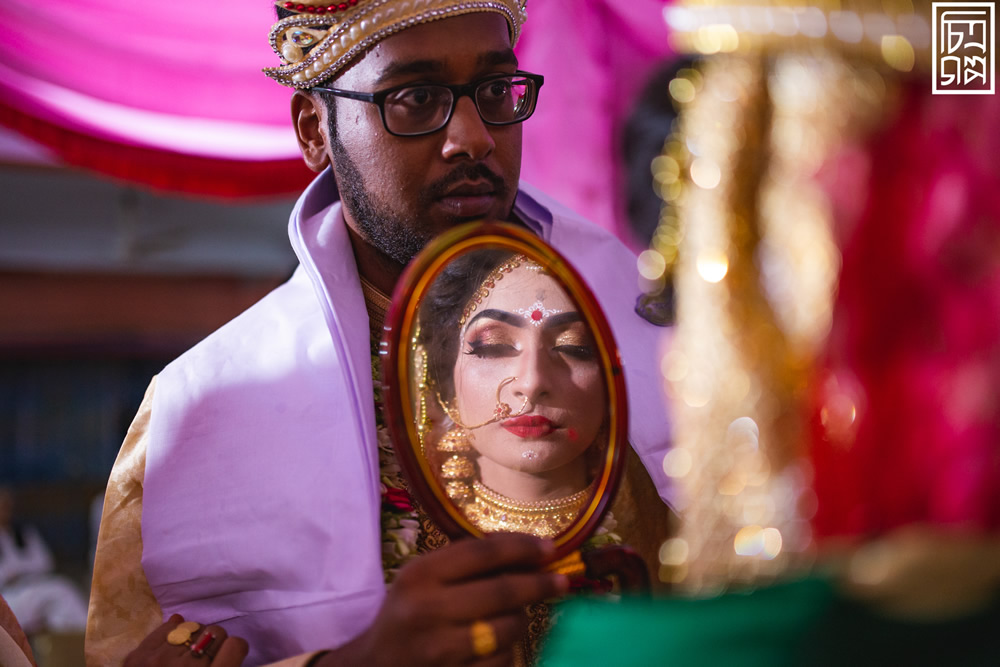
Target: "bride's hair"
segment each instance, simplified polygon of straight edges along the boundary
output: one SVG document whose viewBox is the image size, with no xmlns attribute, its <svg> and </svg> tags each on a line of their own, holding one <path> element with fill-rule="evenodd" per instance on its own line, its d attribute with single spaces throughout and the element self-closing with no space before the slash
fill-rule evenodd
<svg viewBox="0 0 1000 667">
<path fill-rule="evenodd" d="M 494 269 L 513 256 L 513 252 L 497 249 L 484 249 L 468 253 L 454 260 L 438 274 L 420 303 L 418 316 L 420 329 L 419 343 L 423 345 L 427 358 L 429 378 L 442 399 L 449 400 L 454 396 L 454 368 L 459 354 L 461 323 L 463 312 L 475 293 L 483 284 Z"/>
</svg>

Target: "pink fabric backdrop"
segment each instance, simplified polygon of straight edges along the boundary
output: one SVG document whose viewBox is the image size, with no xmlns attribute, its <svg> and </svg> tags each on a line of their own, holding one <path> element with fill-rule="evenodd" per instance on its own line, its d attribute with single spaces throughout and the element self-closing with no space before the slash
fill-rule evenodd
<svg viewBox="0 0 1000 667">
<path fill-rule="evenodd" d="M 163 189 L 202 194 L 243 196 L 296 191 L 308 181 L 291 131 L 288 107 L 289 91 L 266 78 L 259 69 L 277 62 L 265 38 L 274 10 L 266 0 L 217 0 L 209 5 L 182 3 L 123 3 L 117 0 L 55 0 L 45 3 L 9 0 L 0 4 L 0 122 L 57 151 L 67 162 Z M 663 0 L 631 0 L 619 3 L 602 0 L 533 0 L 519 52 L 524 66 L 547 76 L 538 113 L 525 127 L 524 177 L 610 229 L 619 229 L 616 132 L 627 106 L 649 68 L 666 52 L 666 30 L 662 15 Z"/>
<path fill-rule="evenodd" d="M 0 123 L 53 150 L 64 162 L 162 190 L 212 196 L 246 197 L 295 192 L 305 186 L 311 174 L 301 165 L 288 119 L 288 92 L 270 82 L 258 70 L 274 58 L 264 36 L 272 19 L 270 3 L 218 0 L 207 14 L 207 6 L 184 3 L 135 4 L 106 0 L 56 0 L 48 3 L 8 0 L 0 5 Z"/>
<path fill-rule="evenodd" d="M 223 0 L 207 5 L 183 3 L 123 3 L 116 0 L 81 0 L 40 3 L 27 0 L 8 0 L 0 5 L 0 89 L 5 103 L 40 118 L 105 139 L 216 158 L 268 159 L 297 157 L 287 109 L 288 92 L 270 82 L 258 69 L 276 59 L 265 39 L 272 17 L 269 3 Z"/>
<path fill-rule="evenodd" d="M 522 68 L 546 75 L 535 115 L 524 126 L 525 147 L 522 177 L 583 215 L 613 231 L 628 242 L 624 210 L 620 142 L 620 130 L 627 113 L 652 69 L 669 54 L 666 25 L 663 16 L 664 0 L 529 0 L 527 23 L 517 50 Z"/>
</svg>

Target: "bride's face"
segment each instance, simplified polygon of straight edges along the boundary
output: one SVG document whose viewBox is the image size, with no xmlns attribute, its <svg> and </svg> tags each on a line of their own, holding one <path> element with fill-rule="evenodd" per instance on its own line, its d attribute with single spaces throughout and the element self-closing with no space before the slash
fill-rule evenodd
<svg viewBox="0 0 1000 667">
<path fill-rule="evenodd" d="M 542 474 L 573 462 L 594 443 L 606 414 L 606 397 L 601 366 L 591 334 L 576 307 L 554 278 L 523 265 L 499 280 L 462 329 L 459 354 L 454 371 L 455 400 L 462 422 L 473 426 L 493 417 L 500 386 L 500 401 L 509 404 L 513 415 L 521 414 L 474 430 L 472 444 L 479 454 L 508 469 Z"/>
</svg>

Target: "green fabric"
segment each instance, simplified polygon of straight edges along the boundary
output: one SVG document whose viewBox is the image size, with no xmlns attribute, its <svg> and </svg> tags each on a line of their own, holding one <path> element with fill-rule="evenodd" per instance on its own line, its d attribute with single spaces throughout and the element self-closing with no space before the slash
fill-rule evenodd
<svg viewBox="0 0 1000 667">
<path fill-rule="evenodd" d="M 803 636 L 827 613 L 833 599 L 833 589 L 826 580 L 807 579 L 741 593 L 731 593 L 707 599 L 673 598 L 650 599 L 634 598 L 612 601 L 590 598 L 572 600 L 558 606 L 555 624 L 545 644 L 540 663 L 543 667 L 594 665 L 636 666 L 643 665 L 753 667 L 778 667 L 795 664 L 801 656 Z"/>
<path fill-rule="evenodd" d="M 803 640 L 806 651 L 800 664 L 810 667 L 891 667 L 997 667 L 1000 663 L 1000 641 L 997 631 L 1000 626 L 1000 595 L 988 606 L 963 615 L 934 621 L 921 621 L 892 618 L 853 600 L 837 598 L 828 613 Z"/>
</svg>

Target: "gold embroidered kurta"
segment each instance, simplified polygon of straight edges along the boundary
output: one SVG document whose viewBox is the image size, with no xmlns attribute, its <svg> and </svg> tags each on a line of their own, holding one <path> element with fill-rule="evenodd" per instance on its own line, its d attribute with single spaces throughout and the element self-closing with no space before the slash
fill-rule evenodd
<svg viewBox="0 0 1000 667">
<path fill-rule="evenodd" d="M 156 381 L 154 377 L 148 388 L 138 411 L 129 429 L 109 479 L 98 541 L 86 634 L 85 653 L 87 667 L 115 667 L 122 664 L 128 653 L 136 648 L 144 638 L 164 622 L 162 610 L 154 596 L 141 566 L 142 548 L 141 526 L 144 477 L 152 402 Z M 275 663 L 271 667 L 304 667 L 316 653 L 309 653 Z"/>
<path fill-rule="evenodd" d="M 86 664 L 90 667 L 112 667 L 121 665 L 128 653 L 163 622 L 163 613 L 152 592 L 141 565 L 142 550 L 141 527 L 144 476 L 152 401 L 156 382 L 154 378 L 130 427 L 109 479 L 98 543 L 86 637 Z M 650 479 L 636 456 L 629 450 L 623 483 L 612 509 L 618 523 L 618 531 L 628 543 L 640 552 L 652 573 L 656 572 L 658 546 L 666 537 L 672 523 L 669 510 L 659 499 Z M 309 653 L 273 664 L 282 667 L 305 666 L 315 654 Z"/>
</svg>

